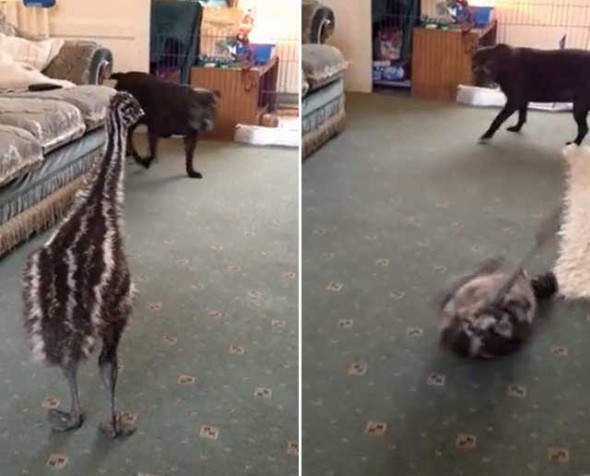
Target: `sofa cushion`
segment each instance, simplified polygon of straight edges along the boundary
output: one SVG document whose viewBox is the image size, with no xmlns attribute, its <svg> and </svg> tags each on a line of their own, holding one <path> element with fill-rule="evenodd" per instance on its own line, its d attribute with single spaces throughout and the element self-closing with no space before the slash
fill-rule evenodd
<svg viewBox="0 0 590 476">
<path fill-rule="evenodd" d="M 42 147 L 33 135 L 28 131 L 15 127 L 0 124 L 0 186 L 4 185 L 18 176 L 22 175 L 37 167 L 42 163 L 43 159 Z"/>
<path fill-rule="evenodd" d="M 86 127 L 80 110 L 67 102 L 48 99 L 18 97 L 17 98 L 6 96 L 0 96 L 0 124 L 21 128 L 31 133 L 43 148 L 44 154 L 83 135 Z"/>
<path fill-rule="evenodd" d="M 304 44 L 302 47 L 302 65 L 304 74 L 311 90 L 315 90 L 340 78 L 347 65 L 341 52 L 336 48 L 328 45 L 312 44 Z"/>
<path fill-rule="evenodd" d="M 5 34 L 0 31 L 0 50 L 13 58 L 15 62 L 22 63 L 29 65 L 38 71 L 43 71 L 58 54 L 65 41 L 64 39 L 52 38 L 36 41 Z"/>
<path fill-rule="evenodd" d="M 302 83 L 302 87 L 301 94 L 302 97 L 305 97 L 308 92 L 310 88 L 309 82 L 308 81 L 306 77 L 304 72 L 302 71 L 301 79 Z"/>
<path fill-rule="evenodd" d="M 2 97 L 35 98 L 57 100 L 62 101 L 76 107 L 81 113 L 87 130 L 91 130 L 103 124 L 106 119 L 110 100 L 116 92 L 113 88 L 96 85 L 84 85 L 74 88 L 50 90 L 52 91 L 37 92 L 13 93 L 5 95 Z"/>
</svg>

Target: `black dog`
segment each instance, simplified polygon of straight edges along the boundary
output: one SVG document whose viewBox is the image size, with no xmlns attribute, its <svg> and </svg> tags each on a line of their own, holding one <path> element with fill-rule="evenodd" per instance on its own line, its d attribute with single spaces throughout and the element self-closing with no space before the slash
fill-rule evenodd
<svg viewBox="0 0 590 476">
<path fill-rule="evenodd" d="M 477 83 L 484 81 L 497 83 L 507 98 L 506 104 L 480 139 L 480 143 L 491 139 L 500 126 L 515 112 L 520 111 L 517 124 L 507 129 L 512 132 L 520 132 L 527 119 L 528 102 L 573 102 L 573 115 L 578 127 L 578 133 L 573 142 L 579 146 L 588 132 L 587 116 L 590 109 L 590 51 L 572 49 L 558 50 L 541 50 L 526 48 L 513 48 L 502 43 L 492 47 L 484 47 L 475 51 L 472 61 L 474 75 Z"/>
<path fill-rule="evenodd" d="M 214 126 L 215 112 L 220 95 L 217 91 L 213 91 L 202 89 L 195 89 L 191 87 L 161 80 L 149 74 L 141 72 L 113 73 L 110 78 L 117 81 L 116 89 L 130 93 L 137 99 L 145 113 L 138 123 L 130 129 L 128 141 L 129 151 L 135 160 L 144 167 L 149 168 L 157 153 L 157 143 L 160 138 L 175 135 L 184 137 L 186 168 L 187 175 L 192 178 L 202 178 L 202 174 L 195 170 L 193 163 L 194 152 L 197 144 L 199 132 L 212 130 Z M 140 157 L 133 143 L 133 133 L 138 124 L 145 124 L 147 127 L 150 155 L 146 157 Z"/>
</svg>

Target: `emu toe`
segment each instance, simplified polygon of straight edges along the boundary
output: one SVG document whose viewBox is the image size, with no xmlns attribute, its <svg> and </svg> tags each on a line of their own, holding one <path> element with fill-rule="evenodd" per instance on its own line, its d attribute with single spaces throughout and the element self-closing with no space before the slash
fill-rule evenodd
<svg viewBox="0 0 590 476">
<path fill-rule="evenodd" d="M 100 424 L 100 431 L 109 438 L 113 438 L 128 436 L 132 434 L 136 431 L 135 418 L 133 415 L 126 412 L 117 413 L 115 421 L 111 419 Z"/>
<path fill-rule="evenodd" d="M 84 418 L 82 414 L 76 415 L 57 409 L 52 409 L 48 411 L 48 416 L 52 426 L 52 429 L 57 432 L 64 432 L 80 428 L 84 422 Z"/>
</svg>

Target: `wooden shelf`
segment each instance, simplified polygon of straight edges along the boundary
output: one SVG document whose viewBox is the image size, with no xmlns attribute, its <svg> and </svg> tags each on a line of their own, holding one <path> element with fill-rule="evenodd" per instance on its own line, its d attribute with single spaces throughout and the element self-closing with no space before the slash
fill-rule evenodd
<svg viewBox="0 0 590 476">
<path fill-rule="evenodd" d="M 257 125 L 260 119 L 260 114 L 272 110 L 276 99 L 276 87 L 278 75 L 279 58 L 274 56 L 269 63 L 263 66 L 257 66 L 247 70 L 239 68 L 225 68 L 193 67 L 191 71 L 191 86 L 205 88 L 219 91 L 221 95 L 216 114 L 216 125 L 214 130 L 203 137 L 220 140 L 233 141 L 236 124 Z"/>
<path fill-rule="evenodd" d="M 446 30 L 415 27 L 413 33 L 412 70 L 412 96 L 422 98 L 452 101 L 456 99 L 458 84 L 473 85 L 471 58 L 474 49 L 480 46 L 490 46 L 496 44 L 497 28 L 497 21 L 493 20 L 485 29 L 473 29 L 467 33 L 463 33 L 460 29 L 452 29 Z"/>
</svg>

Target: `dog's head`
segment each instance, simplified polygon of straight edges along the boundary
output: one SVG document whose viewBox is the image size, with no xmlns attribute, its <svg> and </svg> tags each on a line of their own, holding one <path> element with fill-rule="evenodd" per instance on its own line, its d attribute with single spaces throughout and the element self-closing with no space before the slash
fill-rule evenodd
<svg viewBox="0 0 590 476">
<path fill-rule="evenodd" d="M 499 44 L 491 47 L 482 47 L 475 50 L 472 56 L 472 71 L 474 78 L 476 84 L 484 84 L 497 81 L 502 65 L 512 53 L 512 48 L 505 44 Z"/>
<path fill-rule="evenodd" d="M 191 126 L 197 130 L 208 132 L 214 129 L 217 105 L 221 97 L 220 92 L 206 89 L 194 88 L 195 93 L 194 98 L 193 105 L 191 109 L 190 120 Z"/>
</svg>

